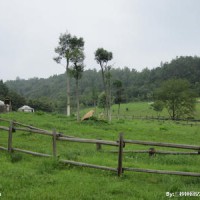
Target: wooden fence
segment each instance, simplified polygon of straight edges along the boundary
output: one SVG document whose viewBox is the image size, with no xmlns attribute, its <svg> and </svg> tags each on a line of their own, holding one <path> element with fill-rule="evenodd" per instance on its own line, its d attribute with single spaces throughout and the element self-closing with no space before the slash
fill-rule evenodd
<svg viewBox="0 0 200 200">
<path fill-rule="evenodd" d="M 190 152 L 191 154 L 194 153 L 198 155 L 200 150 L 200 146 L 188 145 L 182 144 L 162 143 L 156 142 L 152 142 L 133 140 L 128 140 L 123 138 L 123 133 L 119 133 L 119 139 L 116 141 L 101 140 L 80 138 L 75 137 L 56 132 L 56 130 L 49 131 L 20 123 L 15 121 L 12 121 L 0 118 L 0 121 L 5 121 L 10 123 L 9 127 L 0 126 L 0 130 L 7 131 L 8 133 L 8 143 L 7 148 L 0 146 L 0 150 L 4 150 L 10 153 L 16 151 L 33 155 L 38 156 L 49 157 L 53 157 L 57 158 L 57 141 L 65 141 L 72 142 L 85 143 L 96 144 L 97 150 L 101 150 L 101 145 L 106 145 L 118 147 L 118 150 L 112 152 L 118 153 L 118 164 L 116 168 L 112 167 L 103 166 L 68 160 L 59 159 L 59 162 L 65 163 L 67 164 L 79 166 L 92 168 L 112 171 L 116 172 L 120 177 L 124 171 L 146 172 L 147 173 L 167 174 L 187 176 L 200 177 L 200 173 L 188 172 L 173 171 L 157 170 L 148 169 L 132 168 L 123 167 L 123 154 L 127 152 L 123 150 L 126 144 L 135 144 L 155 146 L 186 149 L 198 150 L 198 152 Z M 12 144 L 13 138 L 13 134 L 16 134 L 16 131 L 22 131 L 35 133 L 53 137 L 52 138 L 52 155 L 35 152 L 17 148 L 14 148 Z M 155 149 L 151 147 L 149 151 L 139 151 L 136 153 L 144 153 L 149 152 L 147 153 L 151 154 L 155 153 Z"/>
<path fill-rule="evenodd" d="M 164 122 L 167 121 L 171 121 L 173 120 L 169 117 L 163 116 L 158 116 L 148 115 L 144 116 L 140 115 L 112 115 L 113 120 L 114 119 L 129 120 L 139 119 L 137 120 L 155 120 Z M 200 125 L 200 119 L 189 119 L 179 118 L 181 119 L 176 119 L 172 121 L 176 123 L 177 123 L 177 124 L 193 126 L 197 126 Z"/>
</svg>

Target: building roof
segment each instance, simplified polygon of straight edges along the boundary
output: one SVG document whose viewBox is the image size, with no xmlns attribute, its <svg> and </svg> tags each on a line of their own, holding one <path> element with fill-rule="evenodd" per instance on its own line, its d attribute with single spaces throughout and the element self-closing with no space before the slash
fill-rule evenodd
<svg viewBox="0 0 200 200">
<path fill-rule="evenodd" d="M 0 100 L 0 106 L 4 106 L 5 105 L 3 101 Z"/>
<path fill-rule="evenodd" d="M 29 107 L 31 106 L 25 105 L 21 107 L 20 106 L 19 110 L 32 110 L 34 108 Z"/>
</svg>

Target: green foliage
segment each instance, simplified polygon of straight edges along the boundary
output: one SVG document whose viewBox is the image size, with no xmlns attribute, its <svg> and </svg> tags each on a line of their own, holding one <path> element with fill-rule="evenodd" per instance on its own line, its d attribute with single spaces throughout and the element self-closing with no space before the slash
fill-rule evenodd
<svg viewBox="0 0 200 200">
<path fill-rule="evenodd" d="M 72 38 L 71 34 L 70 34 L 66 32 L 66 33 L 60 35 L 59 39 L 59 43 L 58 47 L 55 48 L 55 52 L 59 55 L 53 59 L 58 63 L 60 63 L 63 58 L 66 59 L 66 60 L 68 63 L 71 57 L 71 42 Z"/>
<path fill-rule="evenodd" d="M 24 105 L 26 101 L 25 102 L 25 98 L 13 90 L 8 88 L 6 84 L 2 82 L 4 81 L 0 80 L 0 100 L 4 101 L 6 99 L 4 98 L 9 98 L 11 100 L 12 104 L 12 110 L 16 111 L 20 106 Z"/>
<path fill-rule="evenodd" d="M 115 80 L 113 83 L 114 90 L 113 88 L 114 92 L 115 90 L 114 97 L 115 95 L 114 101 L 115 103 L 121 105 L 119 104 L 123 102 L 123 95 L 122 97 L 124 89 L 123 89 L 122 85 L 123 86 L 121 81 L 119 80 Z"/>
<path fill-rule="evenodd" d="M 189 83 L 187 80 L 177 79 L 172 79 L 163 83 L 161 87 L 156 91 L 155 96 L 156 99 L 161 101 L 167 109 L 171 118 L 174 120 L 174 119 L 178 119 L 182 117 L 191 117 L 193 114 L 195 106 L 195 95 L 191 92 Z"/>
<path fill-rule="evenodd" d="M 7 96 L 9 97 L 10 100 L 11 98 L 12 105 L 12 109 L 15 111 L 22 106 L 26 104 L 26 102 L 25 98 L 14 91 L 10 90 L 9 91 L 9 92 Z"/>
<path fill-rule="evenodd" d="M 4 99 L 7 95 L 9 90 L 7 86 L 6 87 L 6 83 L 5 85 L 1 79 L 0 81 L 0 99 L 3 100 L 4 100 Z"/>
<path fill-rule="evenodd" d="M 105 109 L 106 107 L 106 97 L 105 92 L 103 92 L 99 95 L 98 100 L 98 107 L 101 108 Z"/>
<path fill-rule="evenodd" d="M 151 106 L 153 109 L 154 110 L 157 112 L 162 112 L 162 111 L 164 107 L 164 103 L 161 101 L 158 100 L 156 101 L 151 104 Z"/>
<path fill-rule="evenodd" d="M 40 98 L 38 99 L 32 99 L 28 101 L 28 105 L 34 108 L 36 112 L 37 111 L 52 112 L 54 109 L 54 105 L 46 98 Z"/>
<path fill-rule="evenodd" d="M 131 69 L 127 67 L 119 68 L 114 68 L 110 69 L 111 79 L 111 83 L 115 80 L 120 80 L 123 85 L 123 102 L 149 101 L 153 101 L 153 91 L 158 88 L 159 88 L 163 81 L 174 78 L 178 79 L 179 78 L 188 80 L 192 88 L 199 97 L 200 95 L 200 83 L 199 79 L 200 75 L 200 57 L 192 57 L 188 56 L 186 57 L 178 57 L 174 59 L 170 62 L 161 64 L 162 65 L 158 67 L 150 70 L 149 69 L 145 69 L 138 73 L 135 69 Z M 65 112 L 67 92 L 66 80 L 67 78 L 65 74 L 51 76 L 47 79 L 32 78 L 28 80 L 18 79 L 14 81 L 7 81 L 6 86 L 10 89 L 25 97 L 27 99 L 37 99 L 41 97 L 47 97 L 52 103 L 54 105 L 57 112 Z M 102 72 L 95 69 L 84 70 L 80 83 L 80 95 L 81 97 L 80 102 L 84 107 L 94 105 L 97 101 L 97 97 L 104 89 L 102 78 Z M 75 80 L 71 79 L 70 82 L 71 91 L 76 91 L 76 85 Z M 115 87 L 111 84 L 111 89 L 113 95 L 115 92 Z M 74 93 L 72 93 L 70 98 L 74 97 Z M 94 96 L 93 94 L 94 89 L 96 94 Z M 74 109 L 75 105 L 72 105 L 72 109 Z M 73 98 L 71 103 L 75 102 Z"/>
<path fill-rule="evenodd" d="M 102 48 L 98 48 L 95 52 L 95 59 L 99 65 L 100 64 L 102 66 L 106 64 L 107 64 L 107 62 L 111 60 L 113 57 L 112 52 L 108 52 L 108 51 Z"/>
</svg>

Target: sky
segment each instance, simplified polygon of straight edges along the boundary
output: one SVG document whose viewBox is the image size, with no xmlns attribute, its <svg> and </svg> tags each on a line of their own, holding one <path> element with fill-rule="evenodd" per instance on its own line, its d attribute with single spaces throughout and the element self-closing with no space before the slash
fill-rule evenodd
<svg viewBox="0 0 200 200">
<path fill-rule="evenodd" d="M 200 56 L 200 0 L 72 0 L 0 0 L 0 80 L 15 80 L 16 78 L 27 79 L 35 77 L 46 78 L 57 74 L 61 74 L 65 72 L 64 66 L 56 63 L 53 59 L 56 55 L 54 49 L 58 46 L 59 36 L 67 31 L 73 35 L 84 38 L 85 44 L 85 69 L 100 69 L 94 58 L 94 52 L 99 48 L 103 48 L 113 53 L 113 58 L 109 63 L 115 68 L 122 68 L 126 66 L 140 71 L 146 67 L 150 69 L 160 66 L 160 62 L 169 62 L 177 56 Z"/>
</svg>

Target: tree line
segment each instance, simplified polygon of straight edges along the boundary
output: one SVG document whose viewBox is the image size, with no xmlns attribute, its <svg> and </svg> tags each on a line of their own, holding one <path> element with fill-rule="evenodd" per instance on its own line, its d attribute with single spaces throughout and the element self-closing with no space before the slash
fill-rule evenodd
<svg viewBox="0 0 200 200">
<path fill-rule="evenodd" d="M 127 67 L 119 68 L 112 68 L 110 71 L 112 84 L 111 85 L 111 90 L 113 101 L 116 102 L 117 90 L 114 86 L 114 81 L 120 80 L 122 85 L 120 91 L 121 95 L 120 96 L 121 102 L 142 101 L 153 101 L 154 91 L 161 86 L 162 82 L 171 79 L 185 79 L 190 83 L 190 87 L 197 96 L 200 96 L 200 58 L 195 56 L 195 57 L 188 56 L 182 57 L 177 57 L 168 63 L 163 63 L 158 67 L 151 69 L 146 68 L 139 72 L 132 68 Z M 3 85 L 24 98 L 28 101 L 39 101 L 47 104 L 48 110 L 61 112 L 65 112 L 66 104 L 66 73 L 59 75 L 54 75 L 46 79 L 40 78 L 32 78 L 28 80 L 20 79 L 19 77 L 13 81 L 8 81 Z M 83 71 L 79 86 L 80 102 L 81 107 L 97 105 L 99 97 L 104 89 L 102 78 L 101 70 L 91 69 Z M 70 80 L 72 104 L 72 110 L 75 108 L 74 99 L 76 88 L 75 80 Z M 6 94 L 1 92 L 1 96 Z"/>
<path fill-rule="evenodd" d="M 14 91 L 25 97 L 27 102 L 35 108 L 37 107 L 46 111 L 63 111 L 65 106 L 66 108 L 67 117 L 71 115 L 71 108 L 76 101 L 77 122 L 80 120 L 80 105 L 87 106 L 97 105 L 104 108 L 107 119 L 111 122 L 111 105 L 116 102 L 119 106 L 118 113 L 120 108 L 120 104 L 124 102 L 147 100 L 149 101 L 155 100 L 154 109 L 161 109 L 161 101 L 168 110 L 170 116 L 174 119 L 178 116 L 174 111 L 170 112 L 175 105 L 169 105 L 169 102 L 164 99 L 161 91 L 169 91 L 168 85 L 172 84 L 171 88 L 172 92 L 176 87 L 172 85 L 174 84 L 182 84 L 188 87 L 182 88 L 184 94 L 182 97 L 193 94 L 200 95 L 200 84 L 199 80 L 200 70 L 200 58 L 196 56 L 194 57 L 177 57 L 169 63 L 161 63 L 160 66 L 151 70 L 146 68 L 139 72 L 132 68 L 125 67 L 122 69 L 119 68 L 115 69 L 107 63 L 113 58 L 113 53 L 99 47 L 94 53 L 94 58 L 101 68 L 98 72 L 96 69 L 84 71 L 84 60 L 85 56 L 84 51 L 84 39 L 81 37 L 79 38 L 67 32 L 60 35 L 58 45 L 55 49 L 56 57 L 52 58 L 58 63 L 63 65 L 63 60 L 65 67 L 65 74 L 58 76 L 54 76 L 47 79 L 42 79 L 34 78 L 27 81 L 19 78 L 15 81 L 8 81 L 7 85 Z M 172 80 L 166 84 L 162 84 L 163 82 L 163 81 Z M 194 91 L 188 93 L 186 89 Z M 177 95 L 181 87 L 176 91 Z M 180 102 L 186 106 L 186 102 Z M 160 86 L 160 92 L 157 91 Z M 183 82 L 187 80 L 187 84 Z M 165 96 L 165 98 L 169 98 L 169 96 Z"/>
</svg>

